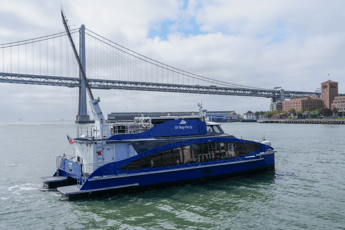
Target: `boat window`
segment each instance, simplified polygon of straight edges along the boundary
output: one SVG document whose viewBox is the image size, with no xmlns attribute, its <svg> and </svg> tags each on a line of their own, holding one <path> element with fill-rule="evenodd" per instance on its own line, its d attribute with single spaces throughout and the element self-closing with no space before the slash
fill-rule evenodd
<svg viewBox="0 0 345 230">
<path fill-rule="evenodd" d="M 214 134 L 213 127 L 214 126 L 207 126 L 207 134 Z"/>
<path fill-rule="evenodd" d="M 164 151 L 151 155 L 141 158 L 130 163 L 123 168 L 122 167 L 122 171 L 139 169 L 160 167 L 177 165 L 184 164 L 188 164 L 200 162 L 213 161 L 223 160 L 241 156 L 252 152 L 260 148 L 261 145 L 252 143 L 241 142 L 229 143 L 230 142 L 221 143 L 217 143 L 204 143 L 187 146 L 179 147 Z"/>
<path fill-rule="evenodd" d="M 213 126 L 214 132 L 218 134 L 224 133 L 220 131 L 221 129 L 219 125 L 215 125 L 217 126 Z"/>
<path fill-rule="evenodd" d="M 219 131 L 221 134 L 224 133 L 224 132 L 220 126 L 221 125 L 218 125 L 216 126 Z"/>
<path fill-rule="evenodd" d="M 221 129 L 219 125 L 208 125 L 207 128 L 207 134 L 220 134 L 224 133 L 222 129 Z"/>
<path fill-rule="evenodd" d="M 225 144 L 224 143 L 220 143 L 220 150 L 225 150 Z M 226 142 L 226 144 L 227 144 L 227 143 Z"/>
</svg>

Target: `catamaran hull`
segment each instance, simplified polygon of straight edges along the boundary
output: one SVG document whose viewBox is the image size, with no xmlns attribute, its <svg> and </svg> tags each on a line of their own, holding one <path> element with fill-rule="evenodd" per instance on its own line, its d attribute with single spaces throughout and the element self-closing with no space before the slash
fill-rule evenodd
<svg viewBox="0 0 345 230">
<path fill-rule="evenodd" d="M 77 185 L 61 187 L 57 189 L 62 193 L 62 197 L 67 200 L 75 200 L 96 197 L 107 197 L 122 193 L 128 193 L 142 191 L 154 188 L 176 185 L 191 184 L 203 183 L 209 181 L 213 181 L 217 179 L 230 178 L 266 171 L 274 171 L 275 166 L 274 161 L 274 153 L 258 157 L 251 159 L 235 162 L 231 162 L 212 165 L 202 165 L 194 167 L 174 169 L 170 170 L 150 172 L 118 176 L 98 178 L 92 178 L 79 187 Z"/>
</svg>

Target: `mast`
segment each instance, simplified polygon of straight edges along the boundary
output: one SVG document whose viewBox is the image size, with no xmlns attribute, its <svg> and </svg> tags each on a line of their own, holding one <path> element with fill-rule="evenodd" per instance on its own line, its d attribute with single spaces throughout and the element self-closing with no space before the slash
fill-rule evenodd
<svg viewBox="0 0 345 230">
<path fill-rule="evenodd" d="M 96 138 L 100 138 L 101 139 L 105 138 L 109 138 L 111 135 L 105 119 L 99 105 L 100 99 L 94 99 L 91 89 L 88 82 L 84 68 L 82 62 L 85 66 L 85 53 L 81 52 L 81 57 L 78 56 L 74 43 L 69 30 L 63 10 L 61 10 L 62 20 L 63 18 L 63 23 L 69 39 L 76 59 L 78 63 L 80 72 L 82 77 L 82 79 L 80 82 L 79 101 L 82 105 L 83 96 L 81 95 L 83 87 L 85 87 L 85 88 L 88 93 L 90 100 L 90 104 L 92 112 L 94 116 L 95 122 L 95 127 L 99 132 L 100 133 L 96 134 Z M 87 122 L 78 122 L 78 120 L 77 119 L 77 123 L 89 123 Z M 81 61 L 84 59 L 84 62 Z M 85 99 L 84 97 L 85 101 L 86 102 L 86 97 Z M 86 103 L 85 104 L 85 109 L 86 107 Z M 86 28 L 84 27 L 82 26 L 82 28 Z M 78 118 L 79 114 L 77 117 Z"/>
<path fill-rule="evenodd" d="M 71 44 L 74 54 L 79 66 L 79 70 L 82 74 L 81 73 L 84 83 L 84 84 L 88 93 L 90 100 L 92 100 L 93 102 L 94 98 L 88 82 L 86 78 L 86 75 L 82 64 L 80 59 L 78 55 L 73 41 L 70 33 L 69 28 L 66 21 L 65 16 L 62 10 L 61 9 L 61 13 L 63 21 L 64 26 Z M 85 58 L 85 55 L 84 56 Z"/>
</svg>

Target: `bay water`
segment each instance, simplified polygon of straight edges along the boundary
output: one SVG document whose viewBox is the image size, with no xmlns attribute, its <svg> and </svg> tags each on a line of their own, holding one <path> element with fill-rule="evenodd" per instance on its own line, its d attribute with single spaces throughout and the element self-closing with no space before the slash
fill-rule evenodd
<svg viewBox="0 0 345 230">
<path fill-rule="evenodd" d="M 264 134 L 277 152 L 275 156 L 275 172 L 261 173 L 249 176 L 198 185 L 186 185 L 148 191 L 136 194 L 120 195 L 105 199 L 93 199 L 70 202 L 61 200 L 59 192 L 41 192 L 42 184 L 40 177 L 53 175 L 56 169 L 55 157 L 64 153 L 68 155 L 74 152 L 73 145 L 69 145 L 65 134 L 74 135 L 75 129 L 74 122 L 64 122 L 0 123 L 0 229 L 345 229 L 345 126 L 341 125 L 227 123 L 221 124 L 224 131 L 239 138 L 254 140 L 260 140 Z"/>
</svg>

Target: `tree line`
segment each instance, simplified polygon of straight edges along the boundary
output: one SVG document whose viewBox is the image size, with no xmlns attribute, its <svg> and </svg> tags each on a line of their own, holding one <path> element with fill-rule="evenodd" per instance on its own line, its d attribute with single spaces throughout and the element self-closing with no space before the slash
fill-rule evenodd
<svg viewBox="0 0 345 230">
<path fill-rule="evenodd" d="M 314 118 L 321 116 L 328 117 L 329 117 L 338 113 L 338 111 L 336 107 L 333 107 L 333 109 L 324 108 L 320 110 L 319 109 L 313 110 L 315 111 L 310 111 L 309 108 L 308 108 L 304 110 L 297 111 L 293 108 L 291 108 L 288 112 L 288 113 L 293 115 L 294 116 L 298 115 L 297 116 L 307 113 L 309 117 Z M 272 112 L 270 111 L 263 112 L 261 111 L 256 113 L 260 114 L 264 113 L 265 117 L 270 118 L 275 114 L 282 114 L 286 113 L 282 110 L 277 110 Z"/>
</svg>

